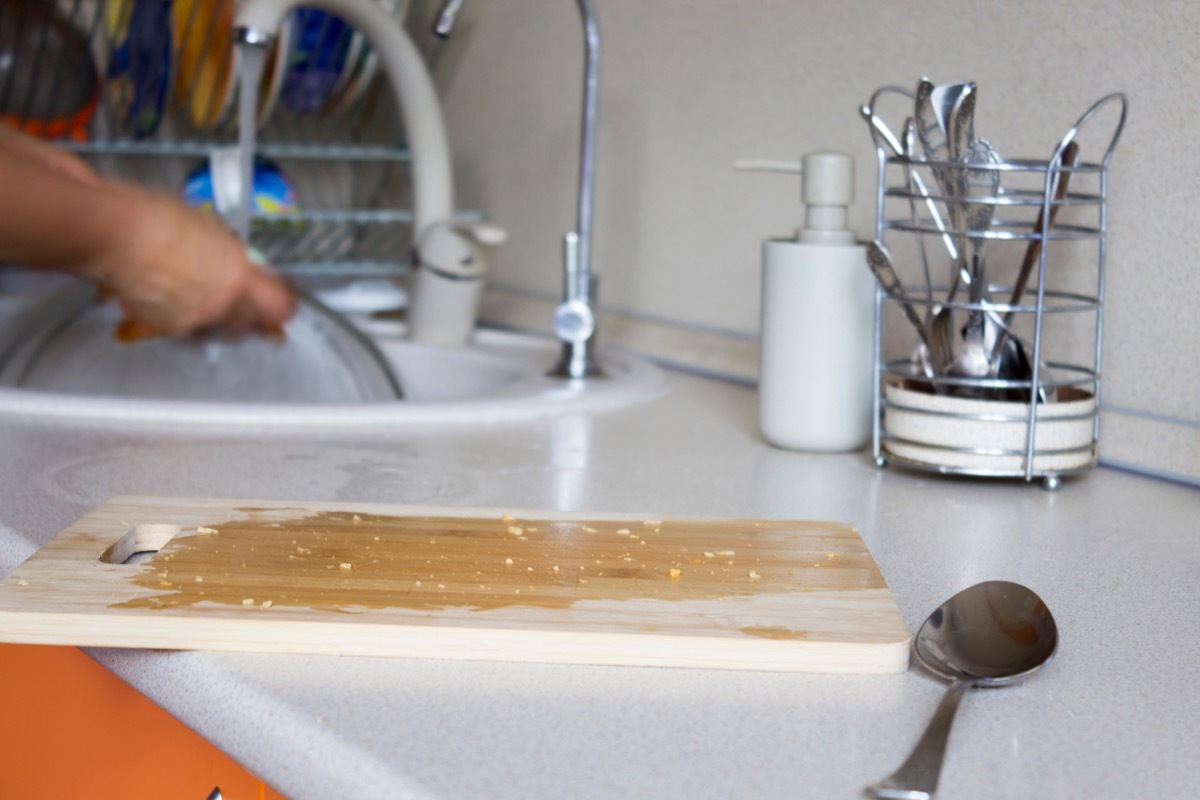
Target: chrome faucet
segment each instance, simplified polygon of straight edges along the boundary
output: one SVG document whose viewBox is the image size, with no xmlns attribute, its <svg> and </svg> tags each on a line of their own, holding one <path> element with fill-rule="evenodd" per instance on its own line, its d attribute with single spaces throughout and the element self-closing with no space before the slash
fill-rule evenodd
<svg viewBox="0 0 1200 800">
<path fill-rule="evenodd" d="M 555 311 L 553 325 L 554 333 L 563 343 L 562 356 L 550 375 L 564 378 L 579 379 L 603 374 L 594 356 L 595 315 L 593 309 L 595 281 L 591 273 L 591 248 L 597 112 L 599 88 L 599 58 L 600 36 L 591 0 L 576 0 L 583 22 L 585 45 L 585 67 L 582 114 L 579 183 L 578 216 L 576 230 L 566 234 L 564 245 L 564 298 Z M 465 0 L 446 0 L 435 22 L 434 33 L 443 39 L 449 37 Z"/>
</svg>

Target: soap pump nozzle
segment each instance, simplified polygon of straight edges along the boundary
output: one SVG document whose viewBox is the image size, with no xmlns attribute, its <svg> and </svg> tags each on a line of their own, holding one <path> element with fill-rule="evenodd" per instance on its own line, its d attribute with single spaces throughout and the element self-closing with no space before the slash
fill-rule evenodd
<svg viewBox="0 0 1200 800">
<path fill-rule="evenodd" d="M 820 152 L 806 155 L 803 162 L 802 181 L 802 198 L 806 206 L 805 226 L 797 231 L 797 239 L 804 242 L 834 244 L 847 244 L 855 242 L 855 234 L 848 226 L 848 209 L 854 198 L 854 160 L 850 155 L 834 152 Z"/>
<path fill-rule="evenodd" d="M 848 224 L 849 208 L 854 199 L 854 158 L 848 154 L 831 151 L 808 153 L 801 161 L 757 160 L 737 161 L 734 166 L 737 170 L 801 175 L 801 199 L 806 208 L 804 225 L 796 230 L 796 241 L 818 244 L 851 244 L 857 239 Z"/>
</svg>

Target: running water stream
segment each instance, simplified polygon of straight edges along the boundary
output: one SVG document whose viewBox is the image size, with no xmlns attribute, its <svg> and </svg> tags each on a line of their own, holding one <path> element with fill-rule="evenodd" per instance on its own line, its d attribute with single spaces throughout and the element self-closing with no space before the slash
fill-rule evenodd
<svg viewBox="0 0 1200 800">
<path fill-rule="evenodd" d="M 250 230 L 254 204 L 254 162 L 257 120 L 258 94 L 267 51 L 261 46 L 248 43 L 237 43 L 240 74 L 238 143 L 240 164 L 239 204 L 234 217 L 235 229 L 242 241 L 248 244 L 250 240 Z"/>
</svg>

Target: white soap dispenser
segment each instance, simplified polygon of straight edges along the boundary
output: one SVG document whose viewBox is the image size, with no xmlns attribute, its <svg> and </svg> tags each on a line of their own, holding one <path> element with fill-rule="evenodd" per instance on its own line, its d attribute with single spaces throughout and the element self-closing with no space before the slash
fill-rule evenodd
<svg viewBox="0 0 1200 800">
<path fill-rule="evenodd" d="M 848 209 L 854 198 L 854 159 L 845 153 L 819 152 L 804 156 L 802 170 L 803 200 L 807 207 L 804 224 L 793 239 L 770 240 L 764 243 L 761 315 L 760 427 L 765 440 L 781 448 L 821 452 L 850 451 L 866 445 L 871 434 L 874 309 L 875 281 L 866 264 L 865 247 L 848 227 Z"/>
</svg>

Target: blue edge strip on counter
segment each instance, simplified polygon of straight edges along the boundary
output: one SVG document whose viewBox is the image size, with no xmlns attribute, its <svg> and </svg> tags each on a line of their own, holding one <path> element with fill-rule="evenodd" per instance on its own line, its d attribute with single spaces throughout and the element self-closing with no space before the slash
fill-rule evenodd
<svg viewBox="0 0 1200 800">
<path fill-rule="evenodd" d="M 1165 470 L 1161 470 L 1139 464 L 1101 456 L 1098 460 L 1098 466 L 1125 473 L 1194 488 L 1200 488 L 1200 478 Z M 653 357 L 649 359 L 663 367 L 700 377 L 717 380 L 750 388 L 756 388 L 757 381 L 706 369 L 689 364 L 659 357 Z M 1135 409 L 1107 405 L 1102 405 L 1103 410 L 1186 427 L 1200 428 L 1200 422 L 1160 415 Z"/>
<path fill-rule="evenodd" d="M 1099 466 L 1121 472 L 1194 488 L 1200 488 L 1200 478 L 1165 470 L 1161 470 L 1139 464 L 1101 456 L 1098 460 Z M 663 367 L 700 377 L 717 380 L 750 388 L 756 388 L 757 381 L 702 368 L 689 364 L 653 356 L 650 360 Z M 1108 411 L 1170 424 L 1200 428 L 1200 422 L 1154 414 L 1149 412 L 1104 404 L 1101 409 Z"/>
</svg>

